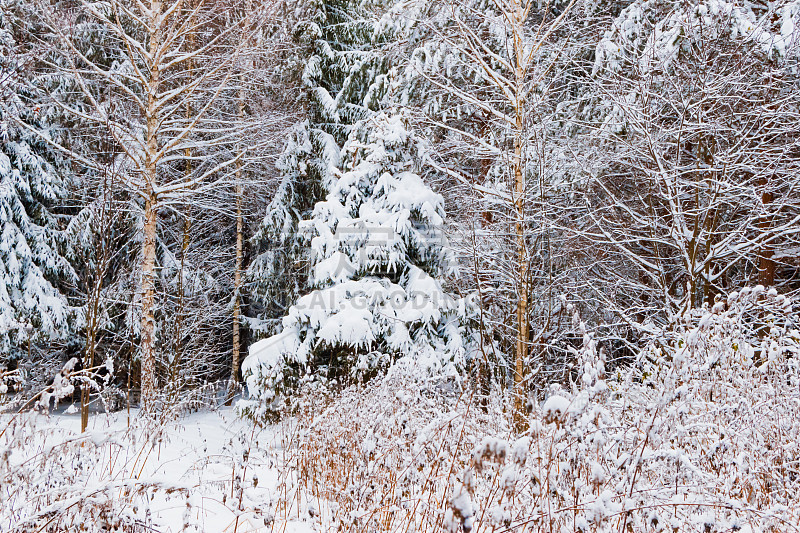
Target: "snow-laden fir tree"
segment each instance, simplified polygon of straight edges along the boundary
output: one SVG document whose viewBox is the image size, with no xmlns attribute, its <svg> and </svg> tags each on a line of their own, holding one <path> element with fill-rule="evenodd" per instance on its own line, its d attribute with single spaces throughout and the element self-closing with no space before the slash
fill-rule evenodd
<svg viewBox="0 0 800 533">
<path fill-rule="evenodd" d="M 297 300 L 283 320 L 281 332 L 253 345 L 243 367 L 250 393 L 274 410 L 307 373 L 325 380 L 370 376 L 399 360 L 428 374 L 452 374 L 462 368 L 467 354 L 466 327 L 470 308 L 466 300 L 453 298 L 441 286 L 452 260 L 441 231 L 444 216 L 443 199 L 425 184 L 414 167 L 423 159 L 417 140 L 407 130 L 402 116 L 379 113 L 357 124 L 339 154 L 340 164 L 330 170 L 333 176 L 326 199 L 316 204 L 312 218 L 301 222 L 301 231 L 309 238 L 313 257 L 310 275 L 313 290 Z"/>
<path fill-rule="evenodd" d="M 382 0 L 365 3 L 348 0 L 316 0 L 297 7 L 287 15 L 296 52 L 285 58 L 281 75 L 283 83 L 297 86 L 300 96 L 296 103 L 304 109 L 304 117 L 293 127 L 277 165 L 280 176 L 280 183 L 251 242 L 255 253 L 248 269 L 244 295 L 248 301 L 249 327 L 258 337 L 274 333 L 288 306 L 306 287 L 305 257 L 299 231 L 299 221 L 310 216 L 316 202 L 324 199 L 338 152 L 348 137 L 352 125 L 376 109 L 387 88 L 388 60 L 379 48 L 397 28 L 383 23 L 377 14 L 386 9 Z"/>
<path fill-rule="evenodd" d="M 368 374 L 397 356 L 414 352 L 420 357 L 430 357 L 432 367 L 464 356 L 455 346 L 460 341 L 447 320 L 453 312 L 436 279 L 444 273 L 447 255 L 441 241 L 431 240 L 442 221 L 444 203 L 412 172 L 417 146 L 399 116 L 387 116 L 378 111 L 388 91 L 390 66 L 383 45 L 411 27 L 405 18 L 381 16 L 396 7 L 390 2 L 316 1 L 295 15 L 294 38 L 302 50 L 295 59 L 307 117 L 294 128 L 278 166 L 283 180 L 254 239 L 259 250 L 248 272 L 251 308 L 257 315 L 249 324 L 258 334 L 278 334 L 255 345 L 253 353 L 278 341 L 283 346 L 251 358 L 243 366 L 251 392 L 281 399 L 274 389 L 291 390 L 305 371 L 335 378 L 357 369 Z M 394 312 L 387 298 L 397 296 L 402 302 L 426 283 L 432 284 L 428 293 L 439 299 L 431 315 L 413 317 L 402 305 L 396 312 L 406 314 L 394 325 L 385 313 Z M 286 304 L 297 300 L 282 320 Z M 388 219 L 405 216 L 404 222 Z"/>
<path fill-rule="evenodd" d="M 321 175 L 325 175 L 331 165 L 322 158 L 315 156 L 313 139 L 329 140 L 331 136 L 318 129 L 312 132 L 309 121 L 305 120 L 292 128 L 286 145 L 276 165 L 280 175 L 279 183 L 254 236 L 250 242 L 256 252 L 247 270 L 244 290 L 249 306 L 248 327 L 258 336 L 270 335 L 280 331 L 280 320 L 288 308 L 305 287 L 304 248 L 299 232 L 299 221 L 311 215 L 315 198 L 322 197 Z M 337 149 L 327 155 L 339 153 Z M 327 144 L 336 147 L 332 140 Z"/>
<path fill-rule="evenodd" d="M 0 353 L 13 355 L 24 347 L 29 339 L 34 342 L 64 338 L 68 334 L 73 313 L 59 287 L 62 282 L 76 282 L 74 271 L 62 254 L 64 245 L 57 215 L 53 210 L 66 195 L 70 172 L 67 163 L 47 141 L 59 136 L 56 128 L 44 123 L 40 116 L 34 90 L 21 75 L 24 63 L 29 59 L 15 41 L 14 29 L 24 26 L 10 3 L 3 3 L 0 12 L 0 100 L 0 219 Z M 32 326 L 31 340 L 26 331 L 26 326 Z"/>
</svg>

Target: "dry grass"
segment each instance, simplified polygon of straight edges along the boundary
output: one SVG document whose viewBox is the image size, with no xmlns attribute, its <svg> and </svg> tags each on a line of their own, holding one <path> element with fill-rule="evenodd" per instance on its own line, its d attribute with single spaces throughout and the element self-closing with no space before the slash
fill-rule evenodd
<svg viewBox="0 0 800 533">
<path fill-rule="evenodd" d="M 514 435 L 503 396 L 494 396 L 485 411 L 476 404 L 468 384 L 460 396 L 448 398 L 422 382 L 396 374 L 365 386 L 349 388 L 322 407 L 319 393 L 305 393 L 306 408 L 291 423 L 296 436 L 287 447 L 287 460 L 296 473 L 299 489 L 287 495 L 299 509 L 301 499 L 324 531 L 424 531 L 549 532 L 650 532 L 797 531 L 800 527 L 800 386 L 798 339 L 791 308 L 783 301 L 756 295 L 710 310 L 698 310 L 669 338 L 648 348 L 638 367 L 606 377 L 603 361 L 590 334 L 585 334 L 583 349 L 575 352 L 583 370 L 569 390 L 552 389 L 566 407 L 547 402 L 533 410 L 528 433 Z M 771 329 L 766 335 L 754 331 L 751 318 L 756 300 Z"/>
<path fill-rule="evenodd" d="M 786 299 L 752 290 L 720 305 L 688 314 L 672 331 L 661 334 L 643 351 L 637 366 L 607 376 L 602 352 L 582 325 L 583 347 L 573 352 L 579 368 L 572 384 L 551 387 L 547 401 L 534 407 L 526 433 L 514 433 L 504 392 L 478 402 L 469 382 L 431 381 L 395 369 L 383 378 L 330 395 L 311 380 L 295 398 L 295 415 L 268 429 L 272 445 L 259 440 L 259 426 L 243 426 L 220 451 L 201 456 L 197 464 L 181 466 L 189 475 L 181 480 L 147 477 L 148 466 L 171 446 L 181 431 L 180 412 L 195 405 L 191 399 L 164 411 L 161 419 L 133 418 L 131 426 L 66 437 L 41 419 L 44 415 L 4 417 L 0 425 L 0 530 L 149 532 L 160 526 L 151 513 L 152 503 L 173 500 L 179 510 L 172 530 L 217 531 L 196 520 L 199 499 L 217 498 L 218 509 L 230 515 L 230 532 L 256 524 L 264 531 L 291 532 L 299 525 L 304 530 L 352 532 L 642 532 L 788 532 L 800 530 L 800 339 L 794 309 Z M 65 392 L 72 377 L 68 372 L 58 386 Z"/>
</svg>

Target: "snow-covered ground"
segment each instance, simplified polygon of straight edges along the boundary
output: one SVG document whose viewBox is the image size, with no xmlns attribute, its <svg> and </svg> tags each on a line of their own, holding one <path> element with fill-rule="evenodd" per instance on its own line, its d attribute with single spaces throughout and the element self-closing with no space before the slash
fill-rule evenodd
<svg viewBox="0 0 800 533">
<path fill-rule="evenodd" d="M 512 397 L 500 390 L 480 399 L 466 381 L 429 380 L 395 365 L 386 377 L 332 391 L 311 380 L 297 391 L 280 424 L 263 427 L 229 409 L 189 412 L 191 391 L 159 421 L 124 412 L 92 416 L 89 431 L 80 434 L 77 415 L 24 413 L 0 416 L 0 531 L 99 531 L 121 533 L 195 531 L 361 532 L 538 533 L 763 532 L 800 531 L 800 336 L 791 302 L 759 287 L 684 317 L 689 326 L 650 346 L 633 366 L 609 368 L 590 330 L 575 316 L 583 343 L 574 353 L 576 375 L 568 384 L 551 384 L 540 402 L 532 398 L 526 427 L 514 427 Z M 770 316 L 770 330 L 763 335 L 753 316 Z"/>
<path fill-rule="evenodd" d="M 282 454 L 286 425 L 259 429 L 238 417 L 231 407 L 216 411 L 206 410 L 179 416 L 167 421 L 144 423 L 136 411 L 126 412 L 92 415 L 87 433 L 80 434 L 80 416 L 76 414 L 44 414 L 0 415 L 0 451 L 8 451 L 0 466 L 3 481 L 0 496 L 0 531 L 74 530 L 80 523 L 107 521 L 111 529 L 136 527 L 165 533 L 183 531 L 229 532 L 273 531 L 300 532 L 315 531 L 313 519 L 296 508 L 276 505 L 291 495 L 290 485 L 283 482 L 294 478 L 284 467 Z"/>
</svg>

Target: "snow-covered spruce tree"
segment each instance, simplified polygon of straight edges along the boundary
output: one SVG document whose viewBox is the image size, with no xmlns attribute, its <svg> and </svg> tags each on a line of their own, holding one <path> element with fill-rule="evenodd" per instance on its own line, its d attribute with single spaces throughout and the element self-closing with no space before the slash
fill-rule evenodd
<svg viewBox="0 0 800 533">
<path fill-rule="evenodd" d="M 281 318 L 307 285 L 303 259 L 305 250 L 299 231 L 299 221 L 311 215 L 315 199 L 321 199 L 320 173 L 327 173 L 330 165 L 315 157 L 312 137 L 329 140 L 330 136 L 319 130 L 312 132 L 309 121 L 305 120 L 292 128 L 284 150 L 275 166 L 280 174 L 279 182 L 265 213 L 250 241 L 255 253 L 247 270 L 243 291 L 247 301 L 248 326 L 255 335 L 264 337 L 279 332 Z"/>
<path fill-rule="evenodd" d="M 307 286 L 306 258 L 298 224 L 301 220 L 310 217 L 316 201 L 323 200 L 332 178 L 331 170 L 338 162 L 338 152 L 348 137 L 352 125 L 376 110 L 387 89 L 388 60 L 380 48 L 397 29 L 382 23 L 379 14 L 391 9 L 391 1 L 315 0 L 298 7 L 291 3 L 285 6 L 289 34 L 294 45 L 282 62 L 286 67 L 277 75 L 278 81 L 300 95 L 295 103 L 305 114 L 293 127 L 277 165 L 281 180 L 251 241 L 254 253 L 249 266 L 243 291 L 247 302 L 248 325 L 256 336 L 270 335 L 280 330 L 280 319 L 294 300 L 299 297 Z"/>
<path fill-rule="evenodd" d="M 71 173 L 66 161 L 47 141 L 58 136 L 58 129 L 41 120 L 34 89 L 22 75 L 23 65 L 31 58 L 16 42 L 14 30 L 24 25 L 15 15 L 19 7 L 2 3 L 0 11 L 0 123 L 0 244 L 0 353 L 16 357 L 27 345 L 27 341 L 38 342 L 66 338 L 74 315 L 59 285 L 76 282 L 74 271 L 63 255 L 63 241 L 56 208 L 58 201 L 66 196 Z M 26 325 L 32 326 L 30 340 L 26 331 Z"/>
<path fill-rule="evenodd" d="M 402 115 L 379 114 L 358 123 L 342 149 L 341 160 L 325 201 L 317 202 L 311 219 L 301 222 L 301 230 L 309 238 L 314 259 L 310 275 L 314 290 L 298 299 L 283 320 L 283 331 L 253 345 L 243 367 L 251 396 L 260 400 L 244 403 L 245 413 L 258 417 L 268 410 L 278 411 L 289 394 L 308 373 L 323 382 L 373 375 L 397 361 L 434 374 L 452 374 L 462 367 L 466 357 L 465 326 L 470 309 L 466 300 L 456 300 L 442 289 L 441 279 L 449 269 L 451 258 L 441 232 L 444 214 L 442 197 L 431 190 L 414 171 L 414 164 L 421 159 L 417 140 L 407 131 Z"/>
</svg>

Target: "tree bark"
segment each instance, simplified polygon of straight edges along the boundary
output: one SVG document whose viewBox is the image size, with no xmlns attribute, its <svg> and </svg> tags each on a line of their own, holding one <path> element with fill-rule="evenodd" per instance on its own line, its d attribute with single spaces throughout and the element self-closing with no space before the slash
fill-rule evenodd
<svg viewBox="0 0 800 533">
<path fill-rule="evenodd" d="M 236 163 L 236 256 L 235 261 L 234 284 L 233 335 L 231 375 L 227 394 L 226 405 L 231 405 L 238 381 L 240 354 L 240 298 L 241 276 L 243 257 L 243 226 L 242 203 L 242 178 L 241 147 L 240 148 L 239 158 Z M 240 122 L 244 117 L 244 90 L 240 86 L 238 108 L 238 115 Z"/>
<path fill-rule="evenodd" d="M 141 275 L 142 297 L 141 304 L 142 308 L 141 325 L 141 402 L 144 410 L 151 410 L 156 387 L 155 378 L 155 323 L 154 310 L 155 288 L 155 253 L 157 221 L 157 214 L 155 206 L 155 198 L 151 197 L 145 204 L 142 251 Z"/>
<path fill-rule="evenodd" d="M 236 248 L 236 256 L 234 278 L 234 298 L 233 321 L 233 344 L 231 374 L 227 401 L 225 405 L 230 405 L 234 396 L 238 379 L 240 356 L 240 327 L 241 307 L 240 294 L 243 251 L 243 224 L 241 204 L 241 185 L 237 185 L 237 193 L 236 204 L 237 218 L 236 225 L 237 229 Z"/>
<path fill-rule="evenodd" d="M 143 409 L 148 411 L 152 410 L 156 385 L 155 372 L 155 318 L 154 314 L 155 286 L 155 256 L 157 225 L 157 200 L 155 192 L 158 182 L 157 166 L 158 142 L 157 133 L 160 126 L 157 98 L 160 80 L 159 60 L 161 32 L 162 1 L 157 0 L 150 2 L 149 21 L 150 34 L 149 51 L 151 60 L 146 113 L 146 131 L 147 139 L 145 159 L 146 177 L 146 188 L 150 192 L 145 202 L 143 230 L 141 274 L 142 293 L 141 340 L 141 404 Z"/>
<path fill-rule="evenodd" d="M 758 279 L 758 283 L 766 287 L 774 286 L 775 281 L 775 262 L 773 258 L 774 252 L 774 247 L 771 242 L 762 246 L 759 256 Z M 765 211 L 773 200 L 773 195 L 771 191 L 767 190 L 767 180 L 763 179 L 761 185 L 765 188 L 762 192 L 762 204 Z M 766 238 L 769 238 L 769 232 L 771 224 L 771 217 L 766 213 L 760 218 L 759 225 L 761 230 Z"/>
<path fill-rule="evenodd" d="M 527 356 L 528 340 L 528 309 L 527 256 L 525 242 L 524 212 L 525 206 L 524 197 L 526 188 L 523 159 L 524 109 L 523 93 L 525 73 L 523 64 L 524 58 L 524 50 L 522 40 L 524 17 L 522 5 L 518 2 L 514 16 L 515 94 L 514 160 L 513 165 L 515 198 L 514 205 L 516 220 L 515 225 L 518 297 L 516 314 L 517 330 L 517 338 L 515 354 L 514 389 L 514 418 L 518 431 L 522 432 L 527 428 L 524 404 L 525 361 Z"/>
<path fill-rule="evenodd" d="M 96 345 L 96 339 L 98 326 L 99 300 L 101 296 L 101 290 L 102 276 L 99 272 L 100 268 L 99 265 L 94 275 L 94 285 L 90 292 L 90 297 L 87 303 L 87 312 L 86 329 L 87 337 L 83 365 L 84 370 L 88 369 L 94 366 L 94 360 Z M 81 432 L 85 432 L 88 426 L 89 412 L 89 403 L 91 391 L 89 382 L 83 381 L 81 388 Z"/>
</svg>

